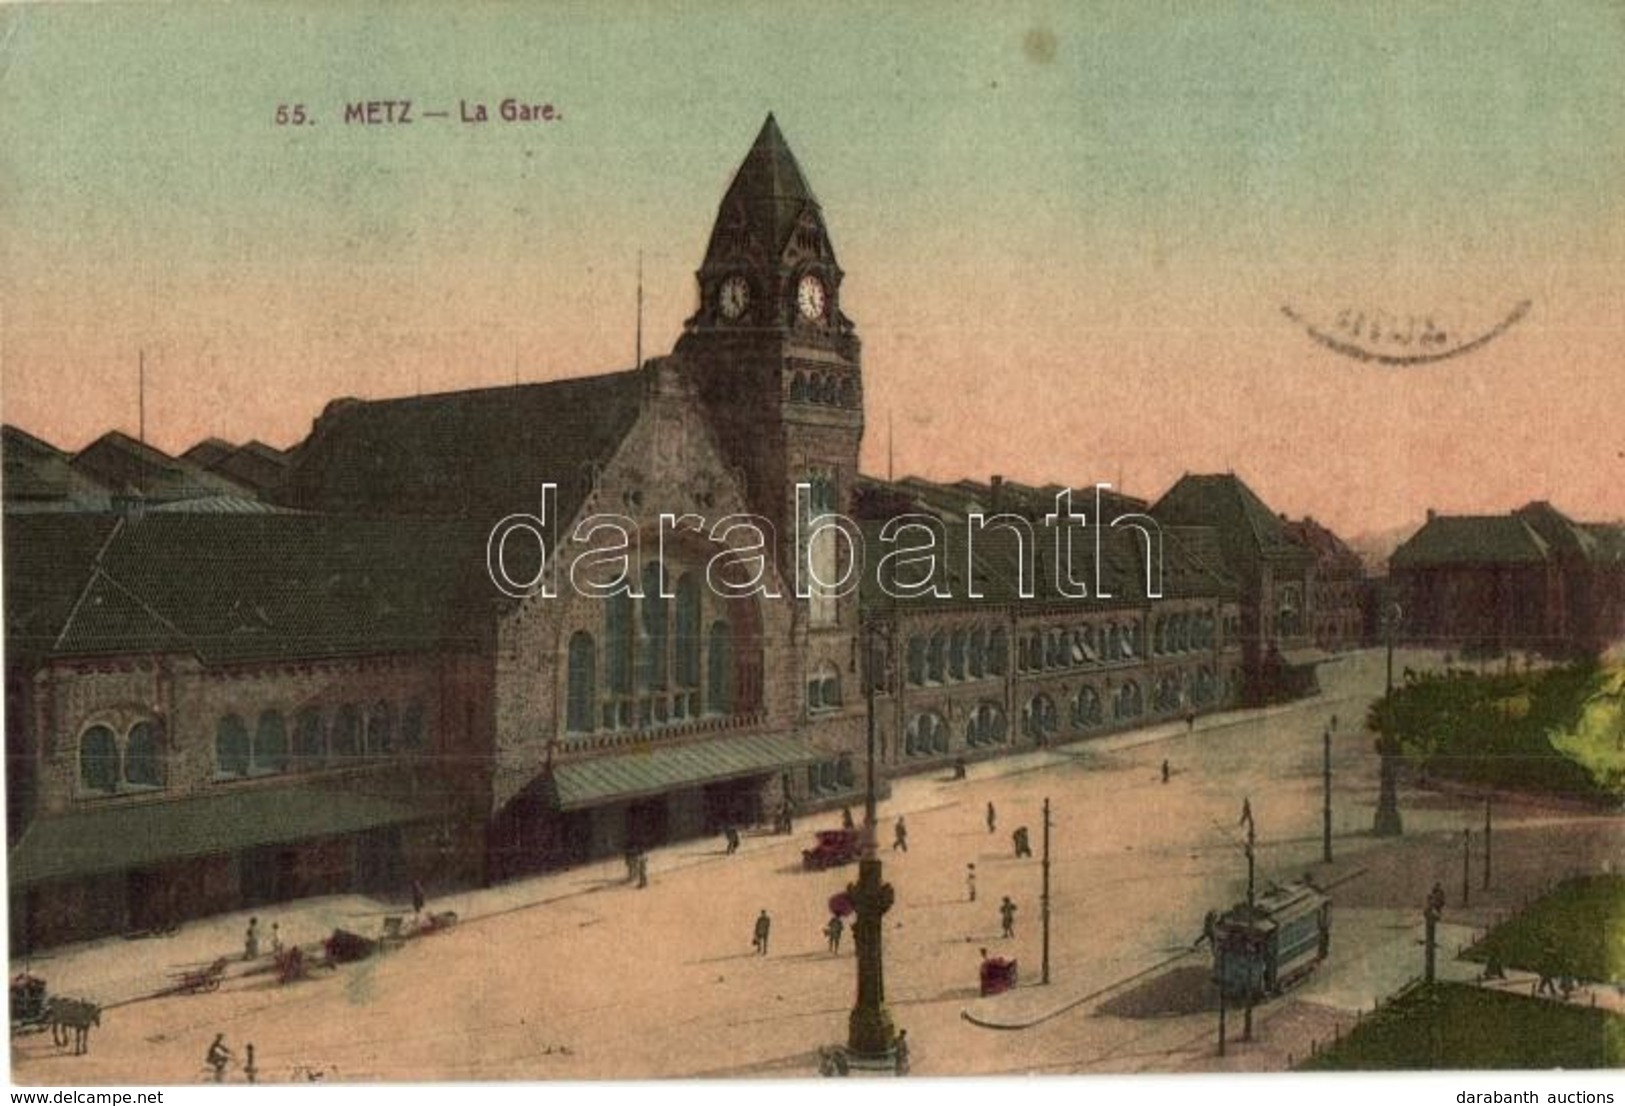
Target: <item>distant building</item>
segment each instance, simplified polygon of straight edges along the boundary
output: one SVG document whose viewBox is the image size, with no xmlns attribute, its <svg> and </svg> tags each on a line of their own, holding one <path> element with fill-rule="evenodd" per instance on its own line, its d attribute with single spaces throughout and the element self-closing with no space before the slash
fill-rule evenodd
<svg viewBox="0 0 1625 1106">
<path fill-rule="evenodd" d="M 1300 520 L 1284 520 L 1283 524 L 1289 536 L 1315 556 L 1309 603 L 1312 642 L 1318 648 L 1331 652 L 1355 648 L 1366 643 L 1365 625 L 1367 609 L 1370 605 L 1370 587 L 1361 558 L 1337 535 L 1311 517 Z"/>
<path fill-rule="evenodd" d="M 1239 588 L 1240 622 L 1236 634 L 1240 641 L 1246 678 L 1244 701 L 1255 705 L 1309 693 L 1318 687 L 1316 670 L 1325 653 L 1315 643 L 1315 571 L 1318 554 L 1296 538 L 1290 527 L 1237 476 L 1229 474 L 1185 475 L 1149 510 L 1156 519 L 1172 527 L 1205 527 L 1214 533 L 1219 557 Z"/>
<path fill-rule="evenodd" d="M 1535 501 L 1505 516 L 1448 516 L 1429 511 L 1427 522 L 1395 551 L 1389 562 L 1393 590 L 1403 610 L 1402 639 L 1442 649 L 1495 654 L 1514 648 L 1555 656 L 1598 652 L 1625 635 L 1625 525 L 1575 522 L 1544 501 Z"/>
</svg>

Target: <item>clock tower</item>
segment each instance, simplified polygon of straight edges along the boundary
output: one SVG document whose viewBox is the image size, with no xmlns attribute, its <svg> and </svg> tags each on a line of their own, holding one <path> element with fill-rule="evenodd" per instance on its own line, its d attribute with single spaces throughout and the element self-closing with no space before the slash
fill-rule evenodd
<svg viewBox="0 0 1625 1106">
<path fill-rule="evenodd" d="M 817 577 L 829 582 L 848 571 L 846 545 L 826 529 L 806 552 L 795 550 L 796 521 L 831 512 L 849 516 L 863 430 L 860 342 L 841 306 L 842 277 L 820 208 L 773 117 L 769 115 L 722 201 L 697 278 L 700 306 L 686 323 L 675 352 L 697 390 L 724 453 L 741 474 L 752 511 L 770 520 L 776 530 L 778 562 L 792 586 L 798 558 L 810 558 Z M 812 632 L 856 629 L 856 589 L 847 597 L 815 596 L 801 608 Z M 798 502 L 796 484 L 810 486 Z"/>
</svg>

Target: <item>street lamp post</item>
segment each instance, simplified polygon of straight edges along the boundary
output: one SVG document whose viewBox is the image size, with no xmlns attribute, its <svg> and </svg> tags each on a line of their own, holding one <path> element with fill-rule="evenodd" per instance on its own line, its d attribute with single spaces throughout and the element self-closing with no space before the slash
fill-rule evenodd
<svg viewBox="0 0 1625 1106">
<path fill-rule="evenodd" d="M 1332 793 L 1331 726 L 1323 730 L 1323 862 L 1329 864 L 1333 862 L 1332 835 Z"/>
<path fill-rule="evenodd" d="M 1045 797 L 1043 808 L 1043 840 L 1041 904 L 1042 942 L 1041 982 L 1046 985 L 1050 983 L 1050 832 L 1051 827 L 1049 798 Z"/>
<path fill-rule="evenodd" d="M 857 912 L 853 927 L 857 964 L 857 997 L 849 1018 L 848 1057 L 883 1065 L 893 1060 L 896 1034 L 885 1000 L 882 940 L 883 920 L 894 899 L 893 887 L 883 881 L 877 841 L 876 751 L 877 725 L 875 701 L 876 687 L 890 669 L 887 657 L 877 657 L 879 643 L 891 644 L 890 630 L 874 620 L 863 624 L 865 647 L 864 673 L 867 715 L 867 759 L 865 813 L 858 881 L 846 888 Z"/>
<path fill-rule="evenodd" d="M 1388 605 L 1383 618 L 1387 648 L 1384 729 L 1378 737 L 1377 746 L 1380 757 L 1380 780 L 1379 797 L 1374 819 L 1373 832 L 1376 836 L 1397 836 L 1403 833 L 1402 822 L 1397 802 L 1397 761 L 1399 750 L 1399 736 L 1387 731 L 1392 727 L 1393 665 L 1395 635 L 1403 616 L 1402 608 L 1395 602 Z"/>
<path fill-rule="evenodd" d="M 1485 797 L 1483 845 L 1484 854 L 1483 863 L 1483 889 L 1487 891 L 1491 885 L 1491 798 Z"/>
</svg>

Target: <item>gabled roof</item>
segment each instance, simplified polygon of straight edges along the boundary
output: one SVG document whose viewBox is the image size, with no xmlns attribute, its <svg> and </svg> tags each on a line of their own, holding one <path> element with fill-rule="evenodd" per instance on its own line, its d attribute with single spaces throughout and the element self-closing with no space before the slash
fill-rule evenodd
<svg viewBox="0 0 1625 1106">
<path fill-rule="evenodd" d="M 174 457 L 118 431 L 110 431 L 73 456 L 71 463 L 74 470 L 95 481 L 117 496 L 132 496 L 158 502 L 208 495 L 243 494 L 249 490 L 225 477 L 209 472 L 191 461 Z"/>
<path fill-rule="evenodd" d="M 464 517 L 491 525 L 508 513 L 539 511 L 545 483 L 556 484 L 561 520 L 570 520 L 591 487 L 595 470 L 608 461 L 640 415 L 645 374 L 632 370 L 614 374 L 379 401 L 336 400 L 320 415 L 309 438 L 296 449 L 280 498 L 291 507 L 350 515 Z"/>
<path fill-rule="evenodd" d="M 210 468 L 219 461 L 231 455 L 237 448 L 234 444 L 215 437 L 210 437 L 196 444 L 182 453 L 181 457 L 205 468 Z"/>
<path fill-rule="evenodd" d="M 1308 559 L 1308 552 L 1291 539 L 1281 519 L 1239 478 L 1231 473 L 1218 474 L 1186 474 L 1152 507 L 1150 513 L 1164 524 L 1210 526 L 1217 530 L 1228 561 L 1235 570 L 1237 558 L 1250 559 L 1257 557 Z"/>
<path fill-rule="evenodd" d="M 71 510 L 104 509 L 111 503 L 106 489 L 91 479 L 74 470 L 67 453 L 17 427 L 6 425 L 0 433 L 0 452 L 3 456 L 3 479 L 0 483 L 7 511 L 26 510 Z"/>
<path fill-rule="evenodd" d="M 1435 515 L 1415 534 L 1400 545 L 1390 557 L 1390 567 L 1396 569 L 1454 565 L 1521 564 L 1541 563 L 1549 558 L 1549 545 L 1525 519 L 1515 516 L 1451 516 Z"/>
<path fill-rule="evenodd" d="M 810 207 L 816 212 L 818 205 L 774 118 L 770 113 L 722 200 L 706 254 L 707 260 L 718 259 L 736 243 L 753 241 L 773 259 L 780 257 L 802 213 Z"/>
<path fill-rule="evenodd" d="M 33 656 L 85 656 L 188 652 L 207 663 L 394 653 L 469 643 L 479 634 L 478 616 L 500 598 L 485 575 L 484 528 L 439 520 L 358 520 L 294 514 L 148 513 L 123 517 L 34 515 L 8 519 L 5 529 L 7 649 Z"/>
</svg>

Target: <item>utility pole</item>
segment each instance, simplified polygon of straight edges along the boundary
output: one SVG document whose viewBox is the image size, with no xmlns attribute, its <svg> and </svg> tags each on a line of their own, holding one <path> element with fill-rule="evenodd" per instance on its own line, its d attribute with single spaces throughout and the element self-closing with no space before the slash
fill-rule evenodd
<svg viewBox="0 0 1625 1106">
<path fill-rule="evenodd" d="M 1383 712 L 1385 729 L 1378 737 L 1377 748 L 1380 758 L 1380 780 L 1379 797 L 1374 819 L 1373 832 L 1376 836 L 1398 836 L 1403 833 L 1402 822 L 1397 803 L 1397 762 L 1399 750 L 1399 736 L 1386 730 L 1394 725 L 1392 714 L 1393 686 L 1393 667 L 1395 635 L 1403 617 L 1403 610 L 1397 602 L 1391 602 L 1384 613 L 1383 622 L 1386 638 L 1386 686 Z"/>
<path fill-rule="evenodd" d="M 1041 866 L 1042 876 L 1041 910 L 1042 932 L 1042 949 L 1041 984 L 1050 984 L 1050 920 L 1051 916 L 1050 883 L 1050 840 L 1051 834 L 1050 801 L 1046 796 L 1043 806 L 1043 850 Z"/>
<path fill-rule="evenodd" d="M 1471 828 L 1464 829 L 1462 843 L 1462 907 L 1468 907 L 1470 898 L 1470 856 Z"/>
<path fill-rule="evenodd" d="M 1483 861 L 1483 889 L 1487 891 L 1491 885 L 1491 798 L 1486 795 L 1484 808 Z"/>
<path fill-rule="evenodd" d="M 1323 733 L 1323 862 L 1329 864 L 1333 861 L 1332 838 L 1332 778 L 1331 755 L 1331 728 L 1327 727 Z"/>
</svg>

